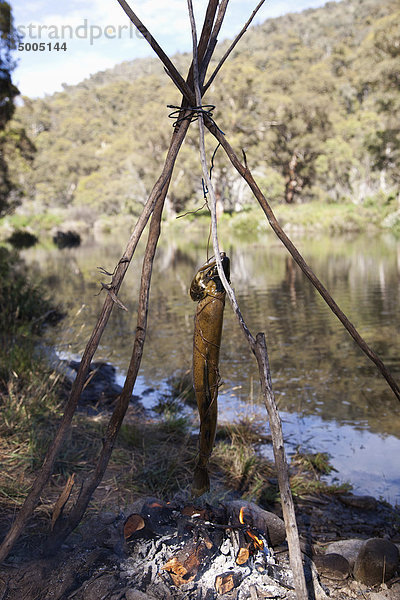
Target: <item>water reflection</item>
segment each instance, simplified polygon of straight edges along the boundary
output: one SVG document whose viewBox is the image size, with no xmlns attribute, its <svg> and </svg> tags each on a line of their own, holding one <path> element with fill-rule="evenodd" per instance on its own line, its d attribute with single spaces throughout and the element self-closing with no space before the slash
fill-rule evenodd
<svg viewBox="0 0 400 600">
<path fill-rule="evenodd" d="M 250 245 L 224 245 L 231 259 L 231 279 L 245 318 L 252 332 L 265 331 L 267 338 L 274 386 L 279 406 L 289 424 L 285 434 L 307 449 L 329 450 L 342 481 L 350 479 L 359 489 L 382 495 L 391 501 L 399 501 L 400 433 L 400 405 L 375 367 L 358 348 L 279 242 L 271 235 L 265 235 L 264 239 Z M 295 242 L 306 259 L 356 327 L 392 370 L 394 376 L 400 380 L 399 341 L 400 251 L 398 242 L 389 236 L 361 236 L 354 238 L 301 238 Z M 194 305 L 188 294 L 188 286 L 196 269 L 206 259 L 204 250 L 165 239 L 157 254 L 151 291 L 148 334 L 140 374 L 152 387 L 162 387 L 170 375 L 190 369 L 191 361 Z M 27 260 L 39 269 L 57 298 L 68 309 L 68 316 L 53 339 L 63 351 L 82 352 L 103 302 L 103 294 L 98 294 L 102 277 L 95 267 L 102 266 L 111 272 L 122 251 L 120 244 L 104 242 L 66 250 L 33 248 L 24 253 Z M 256 364 L 228 306 L 225 315 L 220 369 L 223 382 L 220 406 L 221 418 L 234 419 L 243 410 L 260 402 Z M 142 251 L 140 247 L 119 295 L 129 311 L 114 310 L 97 356 L 111 361 L 124 371 L 128 365 L 134 336 Z M 303 422 L 302 434 L 292 426 Z M 363 446 L 362 453 L 353 451 Z"/>
</svg>

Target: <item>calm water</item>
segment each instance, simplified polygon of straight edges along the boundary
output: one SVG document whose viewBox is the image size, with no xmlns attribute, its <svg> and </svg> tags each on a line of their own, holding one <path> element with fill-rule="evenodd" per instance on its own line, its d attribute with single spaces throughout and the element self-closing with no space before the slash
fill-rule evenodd
<svg viewBox="0 0 400 600">
<path fill-rule="evenodd" d="M 275 392 L 282 418 L 288 455 L 299 445 L 303 451 L 328 451 L 339 481 L 351 481 L 355 492 L 381 496 L 393 504 L 400 503 L 400 404 L 374 366 L 359 349 L 297 267 L 279 241 L 270 234 L 262 234 L 253 244 L 236 242 L 228 237 L 223 245 L 231 260 L 231 279 L 245 318 L 253 334 L 262 331 L 266 333 Z M 354 237 L 319 237 L 294 239 L 300 251 L 360 332 L 391 369 L 396 379 L 400 380 L 400 297 L 400 242 L 388 235 Z M 151 294 L 148 334 L 136 393 L 151 386 L 156 392 L 147 396 L 147 406 L 155 402 L 158 390 L 165 390 L 167 379 L 191 368 L 194 305 L 188 294 L 188 287 L 196 269 L 205 261 L 204 238 L 199 238 L 199 245 L 184 246 L 183 239 L 192 239 L 183 226 L 182 234 L 173 236 L 166 231 L 156 259 Z M 123 251 L 127 237 L 121 234 L 119 243 L 112 239 L 88 242 L 79 248 L 62 250 L 35 248 L 25 252 L 25 258 L 41 272 L 52 292 L 68 311 L 68 316 L 50 337 L 60 353 L 81 354 L 103 302 L 103 294 L 98 295 L 100 280 L 107 281 L 96 269 L 99 265 L 111 272 Z M 253 414 L 264 420 L 266 412 L 261 402 L 256 364 L 227 304 L 225 315 L 220 370 L 224 384 L 220 392 L 220 420 L 236 420 Z M 121 301 L 129 308 L 129 314 L 115 308 L 96 357 L 112 361 L 123 374 L 129 362 L 136 323 L 135 315 L 142 251 L 140 247 L 120 292 Z"/>
</svg>

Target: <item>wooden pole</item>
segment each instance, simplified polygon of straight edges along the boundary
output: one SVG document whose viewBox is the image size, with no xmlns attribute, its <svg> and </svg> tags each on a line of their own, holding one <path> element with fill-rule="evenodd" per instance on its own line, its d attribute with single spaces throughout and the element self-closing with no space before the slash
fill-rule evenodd
<svg viewBox="0 0 400 600">
<path fill-rule="evenodd" d="M 289 479 L 288 466 L 285 453 L 281 419 L 277 408 L 273 391 L 266 343 L 264 333 L 257 333 L 254 351 L 258 365 L 261 384 L 265 404 L 268 414 L 276 468 L 282 508 L 289 550 L 290 563 L 293 573 L 297 600 L 307 600 L 308 594 L 306 585 L 296 517 Z"/>
<path fill-rule="evenodd" d="M 161 220 L 164 203 L 168 186 L 168 181 L 157 202 L 152 215 L 147 244 L 143 261 L 136 331 L 132 354 L 124 386 L 110 420 L 104 437 L 103 446 L 95 470 L 84 480 L 78 497 L 68 516 L 57 521 L 49 538 L 46 545 L 46 552 L 52 554 L 80 522 L 94 492 L 101 481 L 108 464 L 115 442 L 129 404 L 141 362 L 146 335 L 150 287 L 153 263 L 161 229 Z M 186 121 L 180 126 L 188 128 L 190 122 Z"/>
<path fill-rule="evenodd" d="M 67 517 L 61 518 L 55 525 L 47 543 L 46 551 L 52 553 L 60 545 L 79 523 L 89 503 L 93 493 L 101 481 L 108 464 L 116 439 L 128 407 L 140 365 L 146 336 L 149 295 L 153 261 L 161 229 L 161 220 L 164 203 L 169 183 L 169 179 L 156 203 L 152 218 L 142 271 L 141 284 L 139 295 L 138 318 L 135 339 L 131 358 L 123 389 L 108 425 L 102 449 L 94 472 L 83 484 L 78 499 Z M 203 58 L 209 46 L 208 42 L 218 5 L 218 0 L 210 0 L 206 13 L 198 50 L 200 59 Z M 184 107 L 187 101 L 183 100 L 181 110 L 183 118 L 179 127 L 186 134 L 190 124 L 191 113 L 186 113 Z M 192 61 L 187 78 L 188 85 L 193 83 L 193 70 L 194 66 Z"/>
<path fill-rule="evenodd" d="M 290 563 L 293 573 L 297 600 L 307 600 L 308 595 L 305 579 L 293 500 L 290 487 L 288 466 L 285 455 L 281 422 L 274 398 L 271 381 L 268 357 L 264 334 L 258 334 L 255 340 L 244 321 L 233 290 L 227 280 L 222 266 L 218 239 L 216 209 L 216 198 L 215 193 L 208 169 L 206 157 L 203 114 L 200 110 L 198 118 L 200 156 L 204 180 L 209 194 L 211 215 L 213 247 L 219 275 L 231 303 L 232 307 L 238 318 L 239 324 L 249 344 L 257 359 L 261 384 L 269 419 L 276 466 L 284 519 L 288 542 Z M 196 98 L 196 106 L 200 108 L 202 103 L 197 55 L 197 43 L 195 19 L 191 0 L 187 0 L 192 31 L 193 47 L 194 83 Z"/>
</svg>

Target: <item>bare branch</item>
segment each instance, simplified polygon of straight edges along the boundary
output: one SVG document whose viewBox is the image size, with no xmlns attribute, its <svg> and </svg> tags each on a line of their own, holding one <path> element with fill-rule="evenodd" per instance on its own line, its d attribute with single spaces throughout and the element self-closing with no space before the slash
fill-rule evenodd
<svg viewBox="0 0 400 600">
<path fill-rule="evenodd" d="M 197 53 L 199 62 L 204 65 L 206 70 L 212 55 L 205 57 L 209 44 L 210 35 L 213 29 L 213 25 L 216 13 L 218 8 L 219 0 L 209 0 L 208 6 L 206 12 L 203 27 L 198 46 Z M 187 79 L 188 84 L 192 89 L 193 83 L 193 59 L 191 64 Z M 194 101 L 189 105 L 194 106 Z M 193 99 L 194 100 L 194 95 L 192 91 Z"/>
<path fill-rule="evenodd" d="M 156 249 L 160 234 L 162 213 L 169 182 L 167 182 L 164 187 L 155 207 L 151 221 L 146 249 L 143 261 L 136 331 L 132 354 L 124 386 L 109 422 L 103 443 L 102 449 L 94 472 L 84 481 L 78 497 L 67 518 L 58 520 L 50 537 L 47 546 L 47 552 L 54 552 L 79 523 L 88 505 L 93 493 L 101 481 L 108 464 L 115 442 L 116 438 L 121 426 L 129 404 L 141 362 L 146 335 L 149 295 L 153 263 Z M 187 128 L 190 122 L 185 122 Z"/>
<path fill-rule="evenodd" d="M 224 19 L 227 7 L 229 0 L 222 0 L 220 5 L 215 23 L 210 37 L 206 53 L 202 62 L 199 66 L 199 83 L 200 87 L 202 86 L 204 81 L 207 69 L 212 56 L 216 46 L 218 39 L 217 39 Z"/>
<path fill-rule="evenodd" d="M 203 89 L 203 96 L 213 82 L 216 76 L 223 65 L 237 44 L 246 32 L 253 19 L 260 8 L 264 4 L 265 0 L 261 0 L 242 29 L 232 43 L 220 61 L 210 77 L 208 81 L 205 85 Z"/>
<path fill-rule="evenodd" d="M 276 404 L 272 386 L 267 348 L 264 333 L 258 333 L 256 337 L 255 355 L 257 360 L 262 390 L 269 420 L 276 468 L 282 508 L 286 531 L 289 550 L 290 564 L 293 572 L 296 592 L 298 600 L 307 600 L 308 596 L 305 578 L 294 506 L 290 485 L 282 431 L 282 424 Z"/>
</svg>

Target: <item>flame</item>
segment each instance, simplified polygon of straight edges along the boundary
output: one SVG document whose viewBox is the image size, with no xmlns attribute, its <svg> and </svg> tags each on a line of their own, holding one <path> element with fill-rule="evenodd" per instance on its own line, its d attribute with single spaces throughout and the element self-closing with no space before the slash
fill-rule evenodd
<svg viewBox="0 0 400 600">
<path fill-rule="evenodd" d="M 262 551 L 264 548 L 264 541 L 259 538 L 249 529 L 247 529 L 246 532 L 248 536 L 252 539 L 256 548 L 257 549 Z M 239 512 L 239 522 L 243 525 L 245 524 L 244 515 L 244 507 L 241 507 L 241 508 Z"/>
<path fill-rule="evenodd" d="M 261 552 L 264 548 L 264 542 L 259 538 L 252 532 L 249 530 L 246 532 L 252 539 L 255 545 L 256 549 L 261 550 Z"/>
</svg>

